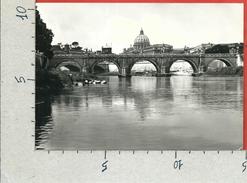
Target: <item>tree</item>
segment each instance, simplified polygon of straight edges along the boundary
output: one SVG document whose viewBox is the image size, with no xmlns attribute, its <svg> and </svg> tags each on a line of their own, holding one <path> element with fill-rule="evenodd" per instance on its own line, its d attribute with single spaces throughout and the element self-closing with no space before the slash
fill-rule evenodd
<svg viewBox="0 0 247 183">
<path fill-rule="evenodd" d="M 75 48 L 79 46 L 79 43 L 75 41 L 73 43 L 72 41 L 72 46 Z"/>
<path fill-rule="evenodd" d="M 51 44 L 54 35 L 51 30 L 47 28 L 46 23 L 44 23 L 40 16 L 39 12 L 40 11 L 36 10 L 36 51 L 43 52 L 46 57 L 48 58 L 52 58 L 53 54 L 53 52 L 51 50 L 52 45 Z"/>
<path fill-rule="evenodd" d="M 78 42 L 74 41 L 73 43 L 72 41 L 72 49 L 77 50 L 81 50 L 83 48 L 81 47 L 80 47 Z"/>
</svg>

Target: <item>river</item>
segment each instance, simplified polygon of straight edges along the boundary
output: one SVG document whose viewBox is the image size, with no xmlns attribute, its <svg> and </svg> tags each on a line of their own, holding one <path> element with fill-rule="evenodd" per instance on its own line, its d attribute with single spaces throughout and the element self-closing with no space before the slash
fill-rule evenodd
<svg viewBox="0 0 247 183">
<path fill-rule="evenodd" d="M 36 105 L 36 123 L 35 144 L 37 149 L 56 150 L 103 150 L 107 149 L 116 150 L 226 150 L 235 150 L 242 147 L 243 100 L 243 77 L 199 77 L 183 76 L 161 77 L 142 77 L 134 76 L 130 78 L 119 78 L 115 76 L 104 77 L 109 83 L 105 85 L 93 85 L 64 90 L 59 95 L 45 96 L 38 100 L 44 102 Z"/>
</svg>

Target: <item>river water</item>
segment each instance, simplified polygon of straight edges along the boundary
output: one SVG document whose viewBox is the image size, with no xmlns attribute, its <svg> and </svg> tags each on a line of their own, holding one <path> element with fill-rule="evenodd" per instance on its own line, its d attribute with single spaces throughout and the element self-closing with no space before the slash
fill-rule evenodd
<svg viewBox="0 0 247 183">
<path fill-rule="evenodd" d="M 93 85 L 63 90 L 60 95 L 48 96 L 38 99 L 44 103 L 37 104 L 36 113 L 36 148 L 50 150 L 102 150 L 106 149 L 119 150 L 193 150 L 233 150 L 241 148 L 242 144 L 243 98 L 243 77 L 207 77 L 173 76 L 169 78 L 163 77 L 142 77 L 134 76 L 131 78 L 119 78 L 115 76 L 105 77 L 108 82 L 106 85 Z"/>
</svg>

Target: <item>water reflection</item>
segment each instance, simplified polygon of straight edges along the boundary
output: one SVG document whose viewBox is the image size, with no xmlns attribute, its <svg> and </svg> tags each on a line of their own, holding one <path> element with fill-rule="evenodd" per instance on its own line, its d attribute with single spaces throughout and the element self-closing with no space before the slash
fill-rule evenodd
<svg viewBox="0 0 247 183">
<path fill-rule="evenodd" d="M 35 138 L 35 146 L 40 149 L 43 149 L 45 144 L 46 144 L 48 139 L 49 139 L 49 135 L 51 132 L 54 124 L 53 124 L 51 115 L 52 113 L 51 101 L 49 97 L 40 97 L 38 101 L 36 101 L 37 105 L 36 106 L 36 115 Z"/>
<path fill-rule="evenodd" d="M 242 98 L 243 92 L 242 78 L 238 77 L 182 77 L 176 76 L 169 78 L 143 77 L 121 78 L 112 76 L 103 78 L 108 81 L 108 85 L 95 85 L 65 90 L 60 95 L 54 96 L 48 96 L 39 100 L 45 102 L 37 105 L 36 118 L 36 147 L 42 149 L 157 149 L 191 149 L 195 150 L 226 149 L 237 149 L 241 147 L 242 143 Z"/>
</svg>

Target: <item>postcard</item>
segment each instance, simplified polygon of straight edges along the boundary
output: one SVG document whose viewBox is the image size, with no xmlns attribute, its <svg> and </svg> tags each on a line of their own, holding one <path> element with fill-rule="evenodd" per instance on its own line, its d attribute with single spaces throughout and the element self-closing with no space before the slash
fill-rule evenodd
<svg viewBox="0 0 247 183">
<path fill-rule="evenodd" d="M 238 0 L 134 0 L 36 0 L 1 1 L 1 182 L 35 183 L 52 182 L 122 182 L 209 182 L 246 182 L 247 164 L 247 153 L 246 90 L 247 85 L 246 59 L 247 8 L 246 1 Z"/>
<path fill-rule="evenodd" d="M 243 4 L 207 4 L 131 3 L 36 3 L 36 113 L 35 144 L 36 149 L 55 150 L 150 150 L 234 150 L 242 148 L 243 106 Z"/>
</svg>

